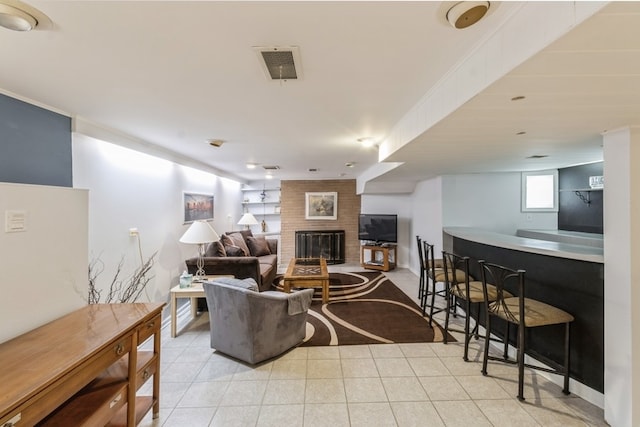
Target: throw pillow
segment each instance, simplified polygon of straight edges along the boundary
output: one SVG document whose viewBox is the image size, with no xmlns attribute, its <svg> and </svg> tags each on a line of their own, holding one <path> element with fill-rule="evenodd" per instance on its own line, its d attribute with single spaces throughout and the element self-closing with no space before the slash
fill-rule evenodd
<svg viewBox="0 0 640 427">
<path fill-rule="evenodd" d="M 240 248 L 244 251 L 244 256 L 249 256 L 250 254 L 249 248 L 248 248 L 244 238 L 242 234 L 238 232 L 239 233 L 231 233 L 226 236 L 231 240 L 231 244 Z"/>
<path fill-rule="evenodd" d="M 245 252 L 240 247 L 233 245 L 225 245 L 224 248 L 226 253 L 228 257 L 242 257 L 246 256 Z"/>
<path fill-rule="evenodd" d="M 227 235 L 235 233 L 240 233 L 246 241 L 247 236 L 248 237 L 252 237 L 253 235 L 251 229 L 240 229 L 242 230 L 228 231 L 224 233 L 227 234 Z"/>
<path fill-rule="evenodd" d="M 257 283 L 253 278 L 240 279 L 228 277 L 223 277 L 221 278 L 217 278 L 211 281 L 214 283 L 219 283 L 227 285 L 246 289 L 258 292 L 259 290 Z"/>
<path fill-rule="evenodd" d="M 225 257 L 227 256 L 224 245 L 221 240 L 216 242 L 213 242 L 209 244 L 205 252 L 205 257 Z"/>
<path fill-rule="evenodd" d="M 252 256 L 259 257 L 259 256 L 270 255 L 271 253 L 267 240 L 263 237 L 247 237 L 247 245 Z"/>
</svg>

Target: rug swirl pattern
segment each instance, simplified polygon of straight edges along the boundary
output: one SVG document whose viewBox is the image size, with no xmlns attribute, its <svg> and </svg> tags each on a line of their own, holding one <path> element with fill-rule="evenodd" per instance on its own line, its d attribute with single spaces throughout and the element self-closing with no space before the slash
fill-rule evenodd
<svg viewBox="0 0 640 427">
<path fill-rule="evenodd" d="M 330 301 L 326 304 L 322 303 L 319 290 L 315 293 L 311 307 L 308 313 L 306 337 L 303 346 L 366 344 L 387 343 L 437 342 L 443 341 L 443 330 L 434 320 L 430 328 L 428 315 L 423 318 L 421 308 L 382 273 L 378 272 L 358 272 L 356 273 L 330 273 Z M 281 276 L 275 282 L 278 289 L 282 289 Z M 456 341 L 450 336 L 450 341 Z"/>
</svg>

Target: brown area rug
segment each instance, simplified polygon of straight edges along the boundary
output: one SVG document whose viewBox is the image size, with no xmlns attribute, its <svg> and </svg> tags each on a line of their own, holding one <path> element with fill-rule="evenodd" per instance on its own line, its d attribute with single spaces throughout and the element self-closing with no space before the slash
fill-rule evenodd
<svg viewBox="0 0 640 427">
<path fill-rule="evenodd" d="M 330 302 L 322 305 L 320 289 L 316 290 L 307 320 L 307 335 L 302 346 L 348 345 L 361 344 L 390 343 L 438 342 L 443 341 L 444 331 L 434 320 L 430 328 L 428 316 L 423 317 L 420 307 L 380 272 L 359 272 L 355 273 L 330 273 Z M 282 289 L 281 276 L 274 281 L 277 288 Z M 449 334 L 449 342 L 456 340 Z"/>
</svg>

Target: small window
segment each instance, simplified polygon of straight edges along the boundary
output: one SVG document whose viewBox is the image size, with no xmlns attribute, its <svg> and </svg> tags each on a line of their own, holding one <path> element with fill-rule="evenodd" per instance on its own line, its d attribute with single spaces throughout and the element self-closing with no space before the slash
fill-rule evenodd
<svg viewBox="0 0 640 427">
<path fill-rule="evenodd" d="M 522 199 L 521 210 L 524 212 L 558 212 L 558 170 L 547 170 L 546 171 L 526 172 L 522 172 Z"/>
</svg>

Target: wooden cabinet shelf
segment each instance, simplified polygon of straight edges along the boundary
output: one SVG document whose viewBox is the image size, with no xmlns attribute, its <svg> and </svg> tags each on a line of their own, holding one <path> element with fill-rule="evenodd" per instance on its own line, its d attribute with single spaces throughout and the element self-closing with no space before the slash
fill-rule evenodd
<svg viewBox="0 0 640 427">
<path fill-rule="evenodd" d="M 0 425 L 5 426 L 82 426 L 115 425 L 132 426 L 138 423 L 150 409 L 156 419 L 159 413 L 159 366 L 161 311 L 164 304 L 135 303 L 131 304 L 96 304 L 87 306 L 0 345 L 0 382 L 4 389 L 0 396 Z M 152 396 L 139 396 L 136 392 L 149 378 L 153 378 Z M 138 351 L 139 344 L 152 337 L 153 351 Z"/>
</svg>

